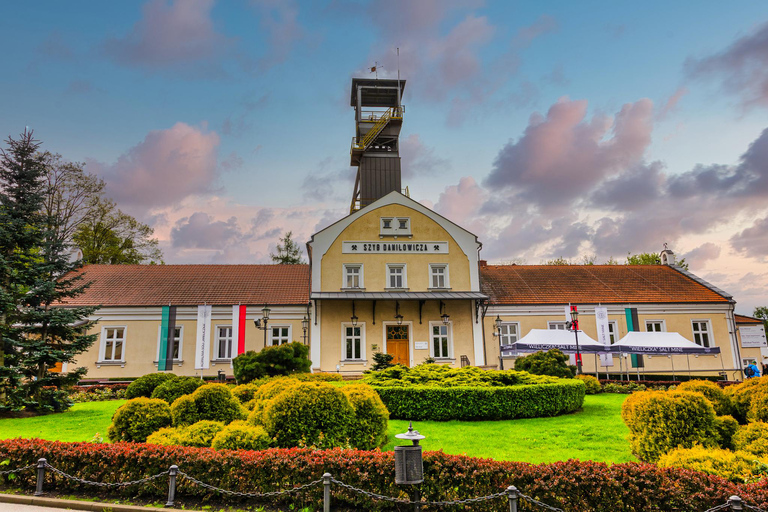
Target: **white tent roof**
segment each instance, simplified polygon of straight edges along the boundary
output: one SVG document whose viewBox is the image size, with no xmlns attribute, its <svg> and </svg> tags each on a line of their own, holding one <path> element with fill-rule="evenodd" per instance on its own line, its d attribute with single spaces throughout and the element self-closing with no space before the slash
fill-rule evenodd
<svg viewBox="0 0 768 512">
<path fill-rule="evenodd" d="M 527 352 L 546 351 L 552 349 L 558 349 L 566 353 L 576 353 L 576 340 L 573 331 L 546 329 L 532 329 L 528 334 L 513 344 L 501 346 L 502 352 L 516 351 Z M 611 349 L 601 344 L 587 335 L 582 331 L 578 331 L 578 340 L 580 352 L 610 352 Z"/>
<path fill-rule="evenodd" d="M 716 354 L 720 353 L 720 347 L 703 347 L 685 338 L 677 332 L 636 332 L 630 332 L 616 343 L 612 345 L 614 351 L 619 352 L 658 355 L 691 354 Z"/>
</svg>

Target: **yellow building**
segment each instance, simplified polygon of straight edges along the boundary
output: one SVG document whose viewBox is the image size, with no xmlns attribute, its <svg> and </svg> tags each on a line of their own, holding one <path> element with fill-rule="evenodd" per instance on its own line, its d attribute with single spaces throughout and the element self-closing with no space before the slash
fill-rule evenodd
<svg viewBox="0 0 768 512">
<path fill-rule="evenodd" d="M 185 375 L 214 375 L 222 370 L 231 375 L 231 358 L 241 352 L 293 341 L 308 343 L 313 370 L 355 375 L 370 368 L 375 352 L 391 353 L 395 361 L 410 367 L 431 358 L 440 364 L 512 368 L 515 358 L 501 356 L 500 346 L 514 343 L 533 329 L 565 329 L 567 306 L 579 306 L 583 335 L 596 336 L 595 308 L 606 307 L 612 343 L 627 334 L 631 322 L 634 330 L 676 332 L 699 345 L 721 348 L 720 356 L 664 356 L 584 358 L 584 371 L 604 373 L 716 374 L 725 371 L 729 379 L 740 378 L 743 361 L 760 359 L 760 347 L 744 346 L 737 332 L 733 297 L 677 266 L 671 251 L 661 253 L 662 266 L 562 266 L 488 265 L 478 257 L 482 246 L 475 235 L 408 197 L 407 188 L 402 190 L 399 136 L 405 111 L 400 102 L 406 81 L 353 79 L 349 103 L 355 109 L 355 132 L 350 151 L 350 164 L 358 168 L 349 215 L 313 235 L 307 245 L 310 265 L 231 265 L 87 266 L 83 272 L 92 286 L 69 304 L 102 306 L 94 316 L 99 341 L 75 363 L 88 368 L 88 378 L 136 377 L 159 370 L 169 359 L 171 371 Z M 161 346 L 166 346 L 166 358 L 161 358 Z"/>
</svg>

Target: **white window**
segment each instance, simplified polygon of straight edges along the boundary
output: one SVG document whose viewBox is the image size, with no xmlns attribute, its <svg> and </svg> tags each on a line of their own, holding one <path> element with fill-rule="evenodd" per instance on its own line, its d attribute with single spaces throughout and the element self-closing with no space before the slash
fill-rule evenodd
<svg viewBox="0 0 768 512">
<path fill-rule="evenodd" d="M 232 326 L 223 326 L 221 325 L 216 327 L 216 338 L 215 359 L 220 360 L 230 360 L 232 357 L 232 345 L 233 341 Z"/>
<path fill-rule="evenodd" d="M 451 323 L 446 325 L 441 322 L 430 322 L 431 337 L 430 354 L 434 359 L 448 359 L 452 357 L 451 328 Z"/>
<path fill-rule="evenodd" d="M 407 286 L 406 265 L 402 264 L 387 264 L 387 288 L 400 289 L 406 288 Z"/>
<path fill-rule="evenodd" d="M 429 268 L 430 270 L 430 288 L 441 289 L 450 288 L 449 281 L 448 264 L 430 264 Z"/>
<path fill-rule="evenodd" d="M 705 320 L 693 320 L 692 323 L 694 342 L 699 345 L 703 347 L 711 347 L 711 336 L 709 326 L 709 321 Z"/>
<path fill-rule="evenodd" d="M 509 345 L 518 341 L 519 337 L 519 323 L 502 323 L 500 330 L 500 340 L 499 338 L 500 345 Z"/>
<path fill-rule="evenodd" d="M 291 342 L 291 326 L 270 326 L 270 336 L 269 345 L 280 345 Z"/>
<path fill-rule="evenodd" d="M 662 321 L 652 320 L 646 320 L 645 324 L 647 332 L 666 332 L 665 324 L 663 320 Z"/>
<path fill-rule="evenodd" d="M 356 289 L 363 288 L 363 264 L 344 264 L 344 280 L 343 287 L 349 289 Z"/>
<path fill-rule="evenodd" d="M 111 361 L 120 362 L 124 361 L 125 327 L 105 327 L 102 328 L 101 341 L 101 361 Z"/>
<path fill-rule="evenodd" d="M 380 220 L 380 236 L 392 236 L 411 235 L 411 229 L 410 218 L 406 217 L 382 217 Z"/>
<path fill-rule="evenodd" d="M 552 322 L 548 322 L 548 329 L 553 330 L 567 330 L 566 322 L 554 322 L 550 321 Z"/>
<path fill-rule="evenodd" d="M 183 346 L 183 326 L 175 326 L 174 336 L 173 343 L 173 362 L 180 362 L 181 358 L 180 355 L 183 354 L 182 348 Z M 161 331 L 161 326 L 158 326 L 157 351 L 158 362 L 160 357 Z"/>
<path fill-rule="evenodd" d="M 618 333 L 618 326 L 616 322 L 609 322 L 608 325 L 610 345 L 615 343 L 619 340 Z"/>
<path fill-rule="evenodd" d="M 343 341 L 342 346 L 343 353 L 341 358 L 344 360 L 363 360 L 365 357 L 365 333 L 364 324 L 358 324 L 354 326 L 351 324 L 342 324 Z"/>
</svg>

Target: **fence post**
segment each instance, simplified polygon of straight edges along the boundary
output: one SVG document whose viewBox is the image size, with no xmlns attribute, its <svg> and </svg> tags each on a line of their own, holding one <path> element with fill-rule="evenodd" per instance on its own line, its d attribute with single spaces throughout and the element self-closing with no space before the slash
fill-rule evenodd
<svg viewBox="0 0 768 512">
<path fill-rule="evenodd" d="M 728 502 L 730 506 L 730 510 L 733 512 L 741 512 L 744 510 L 743 503 L 742 499 L 739 497 L 734 495 L 729 498 Z"/>
<path fill-rule="evenodd" d="M 331 496 L 330 498 L 331 478 L 331 473 L 325 473 L 322 478 L 323 478 L 324 493 L 323 496 L 323 512 L 330 512 L 330 504 Z"/>
<path fill-rule="evenodd" d="M 509 486 L 506 491 L 508 496 L 509 512 L 518 512 L 518 489 L 514 486 Z"/>
<path fill-rule="evenodd" d="M 44 458 L 39 458 L 37 465 L 37 478 L 35 496 L 40 496 L 44 494 L 43 490 L 43 486 L 45 474 L 45 469 L 47 465 L 47 460 Z"/>
<path fill-rule="evenodd" d="M 178 465 L 172 465 L 169 469 L 169 484 L 168 499 L 165 507 L 172 507 L 174 506 L 176 487 L 176 482 L 178 470 Z"/>
</svg>

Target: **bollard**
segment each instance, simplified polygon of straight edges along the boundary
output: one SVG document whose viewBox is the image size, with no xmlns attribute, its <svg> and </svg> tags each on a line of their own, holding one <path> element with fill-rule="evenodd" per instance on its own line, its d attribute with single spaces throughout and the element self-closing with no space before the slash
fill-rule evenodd
<svg viewBox="0 0 768 512">
<path fill-rule="evenodd" d="M 40 496 L 44 494 L 43 490 L 43 486 L 45 474 L 45 469 L 47 465 L 47 460 L 44 458 L 39 458 L 37 465 L 37 481 L 36 490 L 34 494 L 36 496 Z"/>
<path fill-rule="evenodd" d="M 331 478 L 331 473 L 325 473 L 322 478 L 323 478 L 324 493 L 323 496 L 323 512 L 330 512 L 330 504 L 331 496 L 330 498 Z"/>
<path fill-rule="evenodd" d="M 176 482 L 178 470 L 178 465 L 172 465 L 169 469 L 169 484 L 168 499 L 165 507 L 172 507 L 174 506 L 176 487 Z"/>
<path fill-rule="evenodd" d="M 518 512 L 518 489 L 514 486 L 509 486 L 507 489 L 509 508 L 509 512 Z"/>
<path fill-rule="evenodd" d="M 734 495 L 729 498 L 728 503 L 732 512 L 741 512 L 744 510 L 743 503 L 742 499 L 739 497 Z"/>
</svg>

